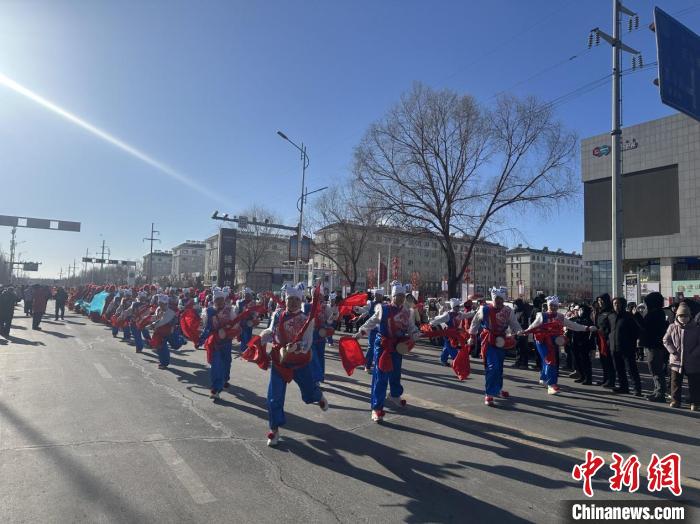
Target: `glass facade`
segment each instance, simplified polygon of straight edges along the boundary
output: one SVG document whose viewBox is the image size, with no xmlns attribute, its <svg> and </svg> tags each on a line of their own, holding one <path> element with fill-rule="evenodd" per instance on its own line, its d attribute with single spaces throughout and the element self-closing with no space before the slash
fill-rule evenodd
<svg viewBox="0 0 700 524">
<path fill-rule="evenodd" d="M 604 293 L 610 293 L 612 286 L 612 266 L 611 261 L 591 261 L 592 290 L 592 294 L 594 298 L 603 294 Z"/>
<path fill-rule="evenodd" d="M 651 259 L 647 260 L 631 260 L 623 262 L 623 274 L 631 273 L 635 273 L 639 275 L 640 282 L 660 282 L 660 259 Z"/>
<path fill-rule="evenodd" d="M 673 265 L 673 280 L 676 281 L 700 280 L 700 258 L 690 257 L 683 258 L 675 258 Z"/>
</svg>

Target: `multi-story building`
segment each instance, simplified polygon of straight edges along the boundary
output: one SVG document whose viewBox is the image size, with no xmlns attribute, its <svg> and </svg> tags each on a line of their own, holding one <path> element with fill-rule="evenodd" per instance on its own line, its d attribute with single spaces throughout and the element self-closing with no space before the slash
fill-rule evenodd
<svg viewBox="0 0 700 524">
<path fill-rule="evenodd" d="M 172 267 L 171 276 L 176 279 L 180 279 L 189 278 L 195 276 L 201 276 L 204 272 L 206 247 L 204 242 L 188 240 L 172 249 Z"/>
<path fill-rule="evenodd" d="M 153 262 L 152 269 L 152 275 L 150 275 L 150 279 L 152 280 L 171 275 L 173 255 L 171 251 L 154 250 L 152 254 L 150 253 L 143 256 L 143 271 L 145 275 L 149 276 L 151 257 Z"/>
<path fill-rule="evenodd" d="M 292 277 L 293 270 L 289 262 L 289 237 L 284 236 L 260 234 L 256 235 L 244 230 L 238 230 L 236 237 L 236 261 L 235 284 L 237 286 L 248 283 L 248 273 L 269 274 L 269 279 L 273 287 Z M 206 239 L 203 276 L 205 285 L 213 285 L 217 283 L 218 277 L 218 233 Z M 255 281 L 261 281 L 260 275 Z M 302 271 L 306 271 L 305 265 Z"/>
<path fill-rule="evenodd" d="M 204 285 L 209 286 L 217 284 L 218 274 L 218 247 L 219 237 L 218 233 L 207 238 L 204 242 L 205 244 L 205 253 L 203 277 Z"/>
<path fill-rule="evenodd" d="M 681 114 L 671 116 L 627 127 L 622 132 L 622 157 L 623 163 L 622 186 L 623 273 L 628 299 L 641 298 L 648 292 L 659 291 L 666 297 L 700 295 L 700 216 L 696 201 L 700 193 L 700 122 Z M 611 176 L 610 135 L 607 133 L 582 140 L 581 147 L 582 177 L 584 188 L 584 259 L 592 264 L 593 295 L 612 292 L 611 245 Z"/>
<path fill-rule="evenodd" d="M 368 231 L 365 246 L 358 260 L 356 289 L 365 289 L 376 284 L 378 269 L 380 273 L 379 284 L 383 285 L 395 278 L 404 282 L 410 282 L 425 295 L 438 295 L 443 291 L 447 273 L 447 259 L 436 237 L 426 233 L 387 227 L 376 227 Z M 496 243 L 480 241 L 476 245 L 464 279 L 471 293 L 487 294 L 489 287 L 506 285 L 505 262 L 506 247 Z M 337 226 L 330 225 L 316 232 L 316 251 L 313 264 L 316 271 L 332 270 L 337 289 L 348 284 L 338 266 L 327 256 L 322 255 L 323 247 L 348 237 L 338 233 Z M 468 251 L 469 237 L 455 237 L 454 242 L 457 260 L 461 261 Z"/>
<path fill-rule="evenodd" d="M 530 300 L 540 292 L 546 295 L 558 295 L 563 301 L 588 300 L 592 298 L 591 277 L 591 271 L 590 264 L 584 262 L 582 255 L 575 252 L 568 253 L 558 249 L 552 252 L 546 247 L 540 250 L 520 245 L 506 252 L 506 273 L 510 297 L 521 297 Z"/>
</svg>

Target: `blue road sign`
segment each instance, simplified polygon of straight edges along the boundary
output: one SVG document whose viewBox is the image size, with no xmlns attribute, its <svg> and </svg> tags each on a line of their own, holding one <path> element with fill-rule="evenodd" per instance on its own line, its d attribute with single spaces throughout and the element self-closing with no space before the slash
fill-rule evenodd
<svg viewBox="0 0 700 524">
<path fill-rule="evenodd" d="M 700 121 L 700 37 L 695 33 L 656 6 L 654 11 L 659 75 L 659 83 L 661 99 L 663 103 L 695 119 Z"/>
</svg>

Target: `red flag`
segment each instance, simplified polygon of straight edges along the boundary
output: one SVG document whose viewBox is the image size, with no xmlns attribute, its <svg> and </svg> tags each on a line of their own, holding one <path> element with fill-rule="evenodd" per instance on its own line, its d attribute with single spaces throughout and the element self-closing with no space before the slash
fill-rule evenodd
<svg viewBox="0 0 700 524">
<path fill-rule="evenodd" d="M 462 381 L 469 377 L 470 373 L 470 365 L 469 348 L 461 348 L 458 352 L 455 358 L 452 363 L 452 367 L 458 379 Z"/>
<path fill-rule="evenodd" d="M 200 337 L 200 332 L 201 320 L 195 309 L 185 309 L 180 316 L 180 325 L 182 332 L 186 338 L 197 344 Z"/>
<path fill-rule="evenodd" d="M 348 376 L 351 376 L 356 368 L 365 364 L 365 357 L 362 351 L 359 343 L 354 337 L 348 336 L 342 336 L 339 341 L 339 353 L 342 364 Z"/>
</svg>

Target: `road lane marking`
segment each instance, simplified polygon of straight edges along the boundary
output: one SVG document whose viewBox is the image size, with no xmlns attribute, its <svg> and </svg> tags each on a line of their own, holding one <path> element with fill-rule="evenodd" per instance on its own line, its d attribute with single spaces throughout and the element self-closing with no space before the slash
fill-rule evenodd
<svg viewBox="0 0 700 524">
<path fill-rule="evenodd" d="M 181 457 L 170 443 L 162 440 L 164 438 L 161 434 L 150 435 L 149 439 L 155 439 L 152 443 L 161 456 L 177 477 L 195 502 L 199 504 L 204 504 L 217 501 L 216 499 L 203 483 L 197 475 Z"/>
<path fill-rule="evenodd" d="M 112 376 L 102 364 L 98 363 L 93 363 L 94 366 L 102 377 L 106 379 L 110 379 L 114 378 Z"/>
</svg>

